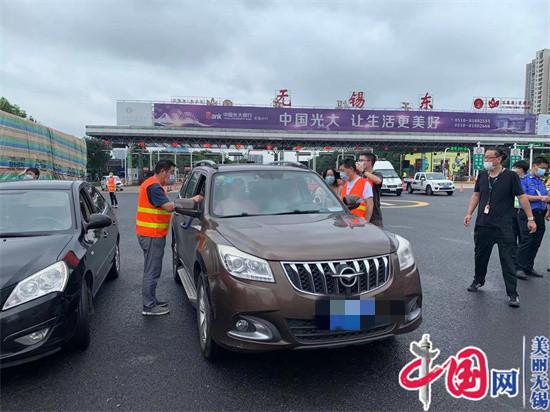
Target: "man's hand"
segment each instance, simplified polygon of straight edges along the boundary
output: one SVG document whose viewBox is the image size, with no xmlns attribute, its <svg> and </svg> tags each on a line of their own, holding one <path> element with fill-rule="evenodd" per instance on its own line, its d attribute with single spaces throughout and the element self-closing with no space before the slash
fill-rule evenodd
<svg viewBox="0 0 550 412">
<path fill-rule="evenodd" d="M 196 202 L 194 203 L 199 203 L 203 201 L 204 200 L 204 196 L 203 196 L 199 194 L 191 198 Z"/>
<path fill-rule="evenodd" d="M 357 169 L 360 173 L 361 174 L 363 173 L 365 169 L 364 164 L 364 162 L 362 161 L 357 161 L 356 163 L 356 167 Z"/>
<path fill-rule="evenodd" d="M 471 222 L 472 216 L 471 214 L 467 214 L 464 218 L 464 224 L 465 226 L 469 226 Z"/>
<path fill-rule="evenodd" d="M 535 222 L 536 221 L 528 221 L 528 224 L 527 224 L 529 231 L 530 234 L 535 233 L 537 230 L 537 226 Z"/>
</svg>

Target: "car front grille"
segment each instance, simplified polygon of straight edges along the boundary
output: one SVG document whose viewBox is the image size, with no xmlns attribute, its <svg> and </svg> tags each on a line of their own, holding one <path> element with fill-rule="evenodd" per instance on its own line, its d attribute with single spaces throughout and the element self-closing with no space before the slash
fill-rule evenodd
<svg viewBox="0 0 550 412">
<path fill-rule="evenodd" d="M 388 331 L 392 328 L 392 323 L 379 325 L 367 330 L 348 331 L 342 330 L 326 330 L 318 329 L 314 320 L 287 319 L 287 323 L 292 334 L 298 342 L 306 344 L 312 344 L 335 343 L 341 341 L 357 340 L 374 335 L 378 335 Z"/>
<path fill-rule="evenodd" d="M 348 296 L 354 294 L 358 294 L 365 293 L 380 287 L 388 282 L 390 274 L 390 260 L 388 255 L 384 256 L 374 257 L 369 258 L 337 261 L 311 262 L 282 262 L 283 268 L 287 277 L 294 288 L 302 292 L 324 295 L 339 295 Z M 347 272 L 354 272 L 358 274 L 356 282 L 350 287 L 345 284 L 353 283 L 350 281 L 344 282 L 346 279 L 339 278 L 337 274 L 342 267 L 348 267 L 353 270 Z"/>
</svg>

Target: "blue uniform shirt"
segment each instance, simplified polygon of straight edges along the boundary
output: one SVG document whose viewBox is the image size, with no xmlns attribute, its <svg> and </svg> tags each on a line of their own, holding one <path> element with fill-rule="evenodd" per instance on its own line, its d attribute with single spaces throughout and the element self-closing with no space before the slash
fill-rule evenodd
<svg viewBox="0 0 550 412">
<path fill-rule="evenodd" d="M 525 194 L 531 196 L 547 196 L 548 192 L 545 185 L 543 180 L 538 177 L 534 177 L 530 174 L 527 174 L 524 179 L 521 180 L 522 187 Z M 530 202 L 532 210 L 546 210 L 546 202 L 541 201 Z"/>
<path fill-rule="evenodd" d="M 150 203 L 154 205 L 155 207 L 159 207 L 166 203 L 170 202 L 163 188 L 158 184 L 153 184 L 147 188 L 147 193 Z"/>
</svg>

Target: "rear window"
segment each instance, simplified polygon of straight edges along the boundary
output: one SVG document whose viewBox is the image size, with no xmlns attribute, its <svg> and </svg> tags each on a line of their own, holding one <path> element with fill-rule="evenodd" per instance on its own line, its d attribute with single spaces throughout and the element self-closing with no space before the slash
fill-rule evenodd
<svg viewBox="0 0 550 412">
<path fill-rule="evenodd" d="M 71 205 L 71 195 L 69 191 L 57 190 L 0 190 L 0 234 L 7 234 L 13 233 L 52 232 L 65 231 L 73 228 L 73 215 Z"/>
</svg>

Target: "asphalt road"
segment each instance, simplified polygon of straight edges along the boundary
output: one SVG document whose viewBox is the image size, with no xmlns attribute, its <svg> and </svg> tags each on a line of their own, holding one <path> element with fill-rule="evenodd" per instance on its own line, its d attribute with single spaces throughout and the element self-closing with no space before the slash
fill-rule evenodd
<svg viewBox="0 0 550 412">
<path fill-rule="evenodd" d="M 133 230 L 137 194 L 118 193 L 121 235 L 122 273 L 119 279 L 105 283 L 95 300 L 95 313 L 92 323 L 92 344 L 86 352 L 63 352 L 34 363 L 3 371 L 1 375 L 1 410 L 306 410 L 320 409 L 387 410 L 421 410 L 417 392 L 405 392 L 398 384 L 398 371 L 412 359 L 408 344 L 429 332 L 435 347 L 441 350 L 440 360 L 454 354 L 466 345 L 475 345 L 486 351 L 491 369 L 522 368 L 522 337 L 529 339 L 536 335 L 550 335 L 549 288 L 550 273 L 543 279 L 520 280 L 521 309 L 508 308 L 496 248 L 491 261 L 486 285 L 481 293 L 473 294 L 465 291 L 473 276 L 473 228 L 463 228 L 462 221 L 470 191 L 452 196 L 403 195 L 399 198 L 385 196 L 382 200 L 390 206 L 411 205 L 397 201 L 410 200 L 430 202 L 428 206 L 408 208 L 385 207 L 384 212 L 385 227 L 411 240 L 421 274 L 424 297 L 424 322 L 418 330 L 396 339 L 363 346 L 335 350 L 299 351 L 251 355 L 235 354 L 214 365 L 206 361 L 200 355 L 194 310 L 186 303 L 183 289 L 175 284 L 172 278 L 169 249 L 166 250 L 163 275 L 158 292 L 159 298 L 170 300 L 171 315 L 151 319 L 141 316 L 141 286 L 142 256 Z M 518 410 L 522 404 L 522 399 L 497 398 L 474 402 L 453 398 L 446 392 L 442 378 L 432 385 L 432 410 Z M 550 242 L 547 235 L 535 267 L 544 274 L 550 265 Z"/>
</svg>

